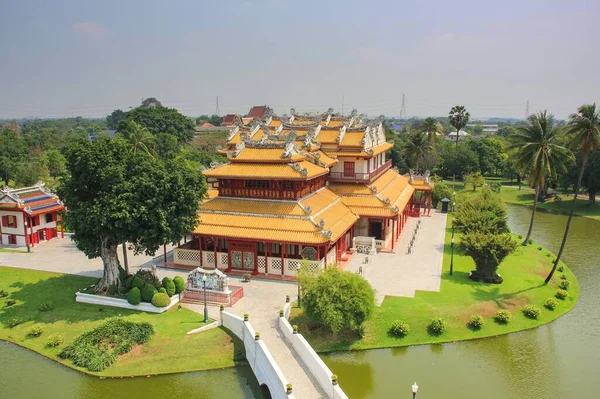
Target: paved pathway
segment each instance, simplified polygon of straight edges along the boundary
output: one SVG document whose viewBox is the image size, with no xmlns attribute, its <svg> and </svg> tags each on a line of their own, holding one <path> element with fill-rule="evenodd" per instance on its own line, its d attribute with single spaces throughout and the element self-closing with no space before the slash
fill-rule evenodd
<svg viewBox="0 0 600 399">
<path fill-rule="evenodd" d="M 414 297 L 416 290 L 433 291 L 439 291 L 440 287 L 446 222 L 446 214 L 433 212 L 431 217 L 409 218 L 405 229 L 399 241 L 395 246 L 395 253 L 379 253 L 375 255 L 369 255 L 369 264 L 364 264 L 365 254 L 355 254 L 344 270 L 357 272 L 362 265 L 364 276 L 376 290 L 376 298 L 379 305 L 386 296 L 393 296 Z M 406 254 L 414 230 L 419 220 L 421 221 L 419 230 L 415 240 L 413 254 Z"/>
</svg>

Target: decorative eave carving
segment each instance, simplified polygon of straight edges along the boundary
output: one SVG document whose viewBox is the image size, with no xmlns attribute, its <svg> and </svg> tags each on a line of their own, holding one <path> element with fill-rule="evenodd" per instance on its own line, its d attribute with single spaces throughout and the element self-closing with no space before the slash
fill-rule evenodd
<svg viewBox="0 0 600 399">
<path fill-rule="evenodd" d="M 332 234 L 333 233 L 329 230 L 323 230 L 319 232 L 323 235 L 323 236 L 329 240 L 331 240 Z"/>
<path fill-rule="evenodd" d="M 290 164 L 287 164 L 291 167 L 300 174 L 300 175 L 304 177 L 307 176 L 308 172 L 306 168 L 302 168 L 300 164 L 298 163 L 294 163 Z"/>
</svg>

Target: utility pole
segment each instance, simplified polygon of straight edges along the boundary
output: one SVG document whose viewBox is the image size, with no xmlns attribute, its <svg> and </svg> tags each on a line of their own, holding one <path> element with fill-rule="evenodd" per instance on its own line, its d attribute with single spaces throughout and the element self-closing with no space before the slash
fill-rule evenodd
<svg viewBox="0 0 600 399">
<path fill-rule="evenodd" d="M 405 96 L 403 92 L 402 97 L 402 104 L 400 114 L 400 118 L 402 119 L 406 119 L 406 115 L 405 100 Z"/>
<path fill-rule="evenodd" d="M 344 96 L 342 93 L 342 98 L 341 111 L 342 117 L 344 114 Z"/>
<path fill-rule="evenodd" d="M 215 114 L 218 116 L 220 116 L 219 102 L 219 98 L 217 95 L 216 100 L 216 109 Z"/>
<path fill-rule="evenodd" d="M 526 104 L 525 118 L 526 120 L 529 116 L 529 99 L 528 101 L 527 99 Z"/>
</svg>

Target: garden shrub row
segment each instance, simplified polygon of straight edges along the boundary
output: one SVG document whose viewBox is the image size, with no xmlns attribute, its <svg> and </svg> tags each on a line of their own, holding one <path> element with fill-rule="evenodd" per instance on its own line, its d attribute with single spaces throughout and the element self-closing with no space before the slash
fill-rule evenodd
<svg viewBox="0 0 600 399">
<path fill-rule="evenodd" d="M 82 334 L 75 339 L 72 344 L 64 348 L 58 355 L 61 359 L 69 359 L 77 366 L 88 369 L 93 372 L 99 372 L 110 366 L 117 358 L 117 357 L 130 351 L 134 345 L 140 345 L 148 342 L 154 333 L 154 329 L 152 325 L 148 323 L 137 323 L 118 318 L 110 320 L 96 328 Z"/>
<path fill-rule="evenodd" d="M 129 303 L 136 306 L 142 302 L 150 303 L 158 307 L 166 307 L 170 302 L 170 297 L 185 290 L 185 281 L 182 277 L 178 276 L 173 279 L 169 277 L 164 277 L 161 282 L 152 271 L 141 269 L 134 275 L 124 275 L 120 272 L 120 277 L 122 277 L 122 284 L 119 293 L 126 296 Z"/>
</svg>

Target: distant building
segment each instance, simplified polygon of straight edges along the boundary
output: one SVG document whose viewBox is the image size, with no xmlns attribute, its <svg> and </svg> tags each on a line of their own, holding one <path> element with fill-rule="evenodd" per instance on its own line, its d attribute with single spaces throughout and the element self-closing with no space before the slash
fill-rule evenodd
<svg viewBox="0 0 600 399">
<path fill-rule="evenodd" d="M 6 187 L 0 191 L 0 244 L 4 245 L 33 246 L 39 242 L 58 237 L 58 214 L 64 212 L 65 208 L 61 201 L 45 187 L 42 182 L 34 186 L 17 189 Z M 64 227 L 60 235 L 64 237 Z"/>
<path fill-rule="evenodd" d="M 466 127 L 471 128 L 472 128 L 479 125 L 483 128 L 482 134 L 489 135 L 493 135 L 497 134 L 499 128 L 498 124 L 488 124 L 470 123 L 472 124 L 467 124 Z"/>
<path fill-rule="evenodd" d="M 228 114 L 224 116 L 222 122 L 221 121 L 221 126 L 232 126 L 236 124 L 236 121 L 239 121 L 241 124 L 241 120 L 240 117 L 236 114 Z"/>
<path fill-rule="evenodd" d="M 458 135 L 458 141 L 462 141 L 466 139 L 469 135 L 466 131 L 462 130 L 461 129 Z M 446 137 L 447 141 L 448 140 L 456 141 L 457 133 L 456 131 L 452 131 L 454 132 L 450 132 Z"/>
<path fill-rule="evenodd" d="M 250 110 L 246 116 L 248 118 L 252 118 L 249 120 L 262 120 L 266 119 L 267 115 L 267 114 L 270 110 L 270 108 L 266 105 L 262 106 L 253 106 Z"/>
<path fill-rule="evenodd" d="M 211 128 L 216 127 L 213 124 L 206 122 L 201 125 L 200 126 L 200 127 L 205 128 Z"/>
</svg>

